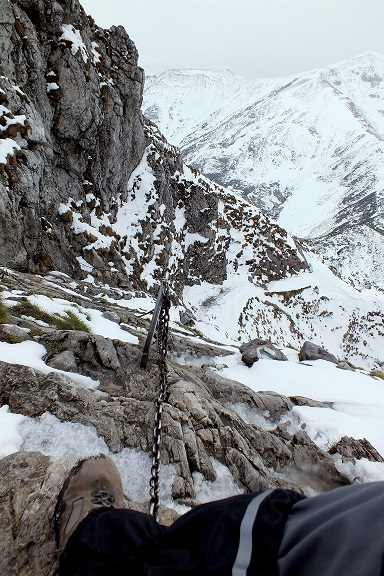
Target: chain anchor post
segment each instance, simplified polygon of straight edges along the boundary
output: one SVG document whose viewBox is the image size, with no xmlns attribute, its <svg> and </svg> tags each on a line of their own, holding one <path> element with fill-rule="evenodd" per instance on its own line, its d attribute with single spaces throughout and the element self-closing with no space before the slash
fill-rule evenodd
<svg viewBox="0 0 384 576">
<path fill-rule="evenodd" d="M 163 281 L 160 288 L 156 304 L 143 352 L 140 367 L 146 369 L 151 342 L 156 328 L 157 328 L 157 344 L 158 360 L 160 376 L 160 383 L 158 396 L 155 403 L 156 411 L 155 415 L 154 440 L 152 450 L 152 460 L 150 484 L 150 513 L 158 522 L 159 496 L 159 480 L 160 458 L 160 450 L 162 431 L 162 414 L 168 386 L 166 357 L 168 348 L 168 336 L 171 304 L 169 287 L 168 282 Z"/>
</svg>

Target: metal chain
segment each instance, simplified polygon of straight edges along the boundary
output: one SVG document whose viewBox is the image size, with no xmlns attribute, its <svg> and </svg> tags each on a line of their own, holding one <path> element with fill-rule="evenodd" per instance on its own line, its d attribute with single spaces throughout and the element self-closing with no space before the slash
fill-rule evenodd
<svg viewBox="0 0 384 576">
<path fill-rule="evenodd" d="M 170 313 L 170 294 L 168 284 L 164 282 L 164 291 L 161 304 L 161 308 L 157 328 L 157 349 L 159 356 L 160 386 L 158 396 L 155 403 L 156 410 L 154 432 L 154 441 L 152 451 L 152 460 L 150 484 L 150 513 L 157 522 L 158 519 L 159 497 L 159 479 L 160 457 L 160 449 L 162 430 L 162 417 L 163 405 L 166 400 L 167 388 L 168 384 L 167 379 L 167 368 L 166 359 L 168 344 L 168 336 Z"/>
</svg>

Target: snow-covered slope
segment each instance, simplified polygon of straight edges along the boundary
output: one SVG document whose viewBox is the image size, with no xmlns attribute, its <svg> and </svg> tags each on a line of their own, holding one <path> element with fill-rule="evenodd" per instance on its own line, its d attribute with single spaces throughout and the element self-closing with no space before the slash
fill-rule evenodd
<svg viewBox="0 0 384 576">
<path fill-rule="evenodd" d="M 383 267 L 378 261 L 384 256 L 383 219 L 384 195 L 383 183 L 384 125 L 384 56 L 368 53 L 331 67 L 292 77 L 248 82 L 227 72 L 187 71 L 171 71 L 146 79 L 143 112 L 157 122 L 170 141 L 179 146 L 185 159 L 215 181 L 242 191 L 251 200 L 293 234 L 310 240 L 330 263 L 336 264 L 339 272 L 346 278 L 363 286 L 383 286 Z M 334 257 L 341 247 L 342 258 Z"/>
<path fill-rule="evenodd" d="M 384 295 L 365 290 L 360 292 L 339 278 L 310 251 L 303 247 L 281 228 L 269 220 L 258 208 L 235 192 L 218 186 L 177 160 L 177 151 L 163 139 L 154 126 L 147 126 L 147 136 L 151 141 L 129 182 L 126 194 L 117 198 L 115 218 L 110 222 L 109 215 L 102 213 L 96 201 L 89 219 L 71 198 L 59 208 L 63 214 L 72 213 L 71 230 L 75 236 L 86 236 L 79 262 L 91 280 L 98 277 L 96 268 L 92 266 L 92 251 L 96 249 L 101 256 L 113 247 L 119 252 L 127 277 L 145 290 L 154 293 L 166 270 L 180 308 L 192 311 L 196 318 L 196 328 L 212 340 L 234 346 L 253 338 L 269 339 L 283 347 L 289 345 L 298 349 L 305 340 L 315 341 L 337 355 L 365 368 L 383 368 Z M 171 173 L 172 162 L 177 162 L 175 172 Z"/>
</svg>

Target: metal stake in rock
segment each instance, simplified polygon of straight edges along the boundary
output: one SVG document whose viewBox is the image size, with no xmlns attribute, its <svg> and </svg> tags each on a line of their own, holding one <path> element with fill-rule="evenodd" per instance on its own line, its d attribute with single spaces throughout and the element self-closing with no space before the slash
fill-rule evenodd
<svg viewBox="0 0 384 576">
<path fill-rule="evenodd" d="M 157 325 L 157 349 L 159 356 L 160 381 L 159 392 L 155 405 L 156 407 L 154 433 L 154 441 L 152 451 L 152 460 L 150 484 L 150 514 L 158 521 L 159 495 L 159 479 L 160 457 L 160 450 L 162 426 L 162 415 L 163 405 L 166 399 L 167 388 L 168 384 L 167 379 L 167 370 L 166 359 L 168 343 L 169 318 L 170 304 L 170 295 L 168 283 L 164 280 L 161 285 L 146 341 L 141 361 L 141 368 L 146 368 L 150 345 Z"/>
</svg>

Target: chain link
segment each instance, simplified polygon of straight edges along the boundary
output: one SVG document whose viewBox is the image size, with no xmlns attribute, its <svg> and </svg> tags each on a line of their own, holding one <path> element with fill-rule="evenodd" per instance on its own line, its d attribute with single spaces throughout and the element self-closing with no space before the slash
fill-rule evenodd
<svg viewBox="0 0 384 576">
<path fill-rule="evenodd" d="M 170 293 L 168 284 L 164 281 L 163 285 L 164 289 L 159 318 L 157 325 L 157 349 L 159 357 L 160 386 L 158 396 L 155 403 L 156 411 L 155 415 L 154 440 L 152 451 L 152 460 L 150 484 L 150 514 L 158 521 L 159 495 L 159 479 L 160 457 L 160 449 L 162 430 L 162 417 L 163 405 L 166 399 L 168 383 L 167 378 L 167 369 L 166 358 L 168 346 L 168 336 L 170 313 Z"/>
</svg>

